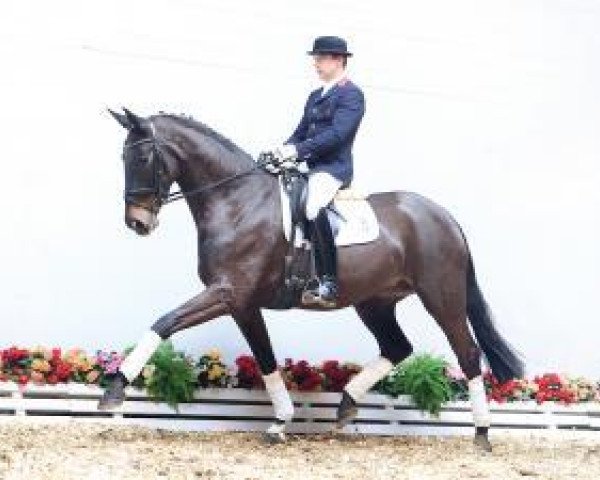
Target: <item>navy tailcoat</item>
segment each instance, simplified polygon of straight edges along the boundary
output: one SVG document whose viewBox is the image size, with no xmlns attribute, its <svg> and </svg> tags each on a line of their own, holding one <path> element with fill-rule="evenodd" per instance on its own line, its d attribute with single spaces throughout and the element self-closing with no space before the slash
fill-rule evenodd
<svg viewBox="0 0 600 480">
<path fill-rule="evenodd" d="M 323 87 L 312 91 L 306 102 L 302 118 L 294 132 L 285 143 L 295 145 L 298 153 L 298 159 L 306 161 L 310 171 L 326 171 L 343 182 L 343 186 L 349 186 L 353 178 L 352 147 L 355 136 L 365 111 L 365 102 L 364 95 L 361 89 L 348 79 L 343 79 L 321 96 Z"/>
</svg>

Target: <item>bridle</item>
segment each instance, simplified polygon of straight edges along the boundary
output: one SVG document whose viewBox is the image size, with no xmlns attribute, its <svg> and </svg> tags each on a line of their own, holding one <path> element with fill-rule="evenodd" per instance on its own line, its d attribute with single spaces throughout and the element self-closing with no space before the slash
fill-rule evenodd
<svg viewBox="0 0 600 480">
<path fill-rule="evenodd" d="M 261 155 L 254 165 L 247 170 L 231 175 L 213 183 L 187 191 L 181 191 L 169 192 L 169 186 L 167 180 L 167 170 L 161 146 L 167 144 L 157 137 L 154 125 L 150 121 L 150 125 L 152 133 L 150 137 L 145 138 L 124 144 L 124 149 L 128 149 L 140 145 L 149 143 L 153 146 L 146 162 L 151 162 L 153 173 L 152 171 L 153 185 L 129 189 L 126 187 L 124 193 L 124 199 L 127 204 L 135 205 L 148 210 L 147 206 L 139 204 L 135 199 L 142 194 L 152 194 L 154 199 L 151 211 L 156 214 L 161 206 L 185 198 L 200 195 L 223 185 L 229 182 L 263 168 L 270 160 L 269 156 Z"/>
</svg>

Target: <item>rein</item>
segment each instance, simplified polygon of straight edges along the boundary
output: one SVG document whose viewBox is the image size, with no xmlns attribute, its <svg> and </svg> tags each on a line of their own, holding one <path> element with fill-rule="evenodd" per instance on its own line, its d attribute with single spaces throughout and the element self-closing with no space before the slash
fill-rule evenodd
<svg viewBox="0 0 600 480">
<path fill-rule="evenodd" d="M 164 205 L 187 197 L 201 194 L 221 186 L 224 184 L 251 173 L 264 165 L 257 163 L 247 170 L 230 176 L 211 184 L 188 191 L 182 191 L 170 192 L 163 201 Z"/>
<path fill-rule="evenodd" d="M 264 167 L 271 159 L 265 155 L 260 155 L 259 158 L 252 167 L 247 170 L 232 175 L 210 184 L 187 191 L 177 191 L 164 193 L 162 189 L 161 174 L 166 170 L 163 158 L 163 153 L 160 146 L 165 143 L 157 138 L 154 125 L 150 123 L 152 133 L 151 137 L 139 140 L 129 143 L 125 143 L 124 148 L 130 148 L 141 144 L 152 143 L 153 151 L 158 158 L 158 162 L 152 160 L 154 174 L 155 184 L 151 193 L 155 194 L 159 203 L 165 205 L 181 199 L 199 195 L 217 188 L 236 179 L 254 172 L 258 169 Z M 125 194 L 126 199 L 141 191 L 126 191 Z"/>
</svg>

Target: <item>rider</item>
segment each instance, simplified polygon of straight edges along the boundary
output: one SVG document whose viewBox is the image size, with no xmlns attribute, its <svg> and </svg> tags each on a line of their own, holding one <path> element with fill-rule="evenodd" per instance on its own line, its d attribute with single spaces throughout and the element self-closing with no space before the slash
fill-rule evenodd
<svg viewBox="0 0 600 480">
<path fill-rule="evenodd" d="M 305 211 L 316 252 L 318 286 L 305 292 L 302 302 L 330 306 L 335 305 L 337 294 L 337 266 L 336 249 L 326 209 L 338 190 L 349 186 L 353 178 L 352 147 L 355 136 L 365 111 L 365 100 L 362 90 L 346 77 L 347 58 L 353 55 L 348 51 L 345 39 L 333 36 L 323 36 L 315 39 L 312 50 L 307 53 L 313 57 L 317 73 L 324 86 L 311 92 L 305 105 L 303 115 L 297 127 L 286 142 L 271 152 L 280 162 L 290 161 L 305 162 L 308 169 L 308 194 Z"/>
</svg>

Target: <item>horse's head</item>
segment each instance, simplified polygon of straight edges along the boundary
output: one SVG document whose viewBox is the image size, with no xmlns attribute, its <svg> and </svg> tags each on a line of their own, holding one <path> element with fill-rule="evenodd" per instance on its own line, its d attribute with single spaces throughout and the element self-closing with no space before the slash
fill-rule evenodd
<svg viewBox="0 0 600 480">
<path fill-rule="evenodd" d="M 156 135 L 155 127 L 151 120 L 140 117 L 123 108 L 125 115 L 108 110 L 111 114 L 128 132 L 123 148 L 122 160 L 124 165 L 125 179 L 124 197 L 125 201 L 125 224 L 139 235 L 148 235 L 158 224 L 158 213 L 174 179 L 169 171 L 169 165 L 173 163 L 165 144 Z"/>
</svg>

